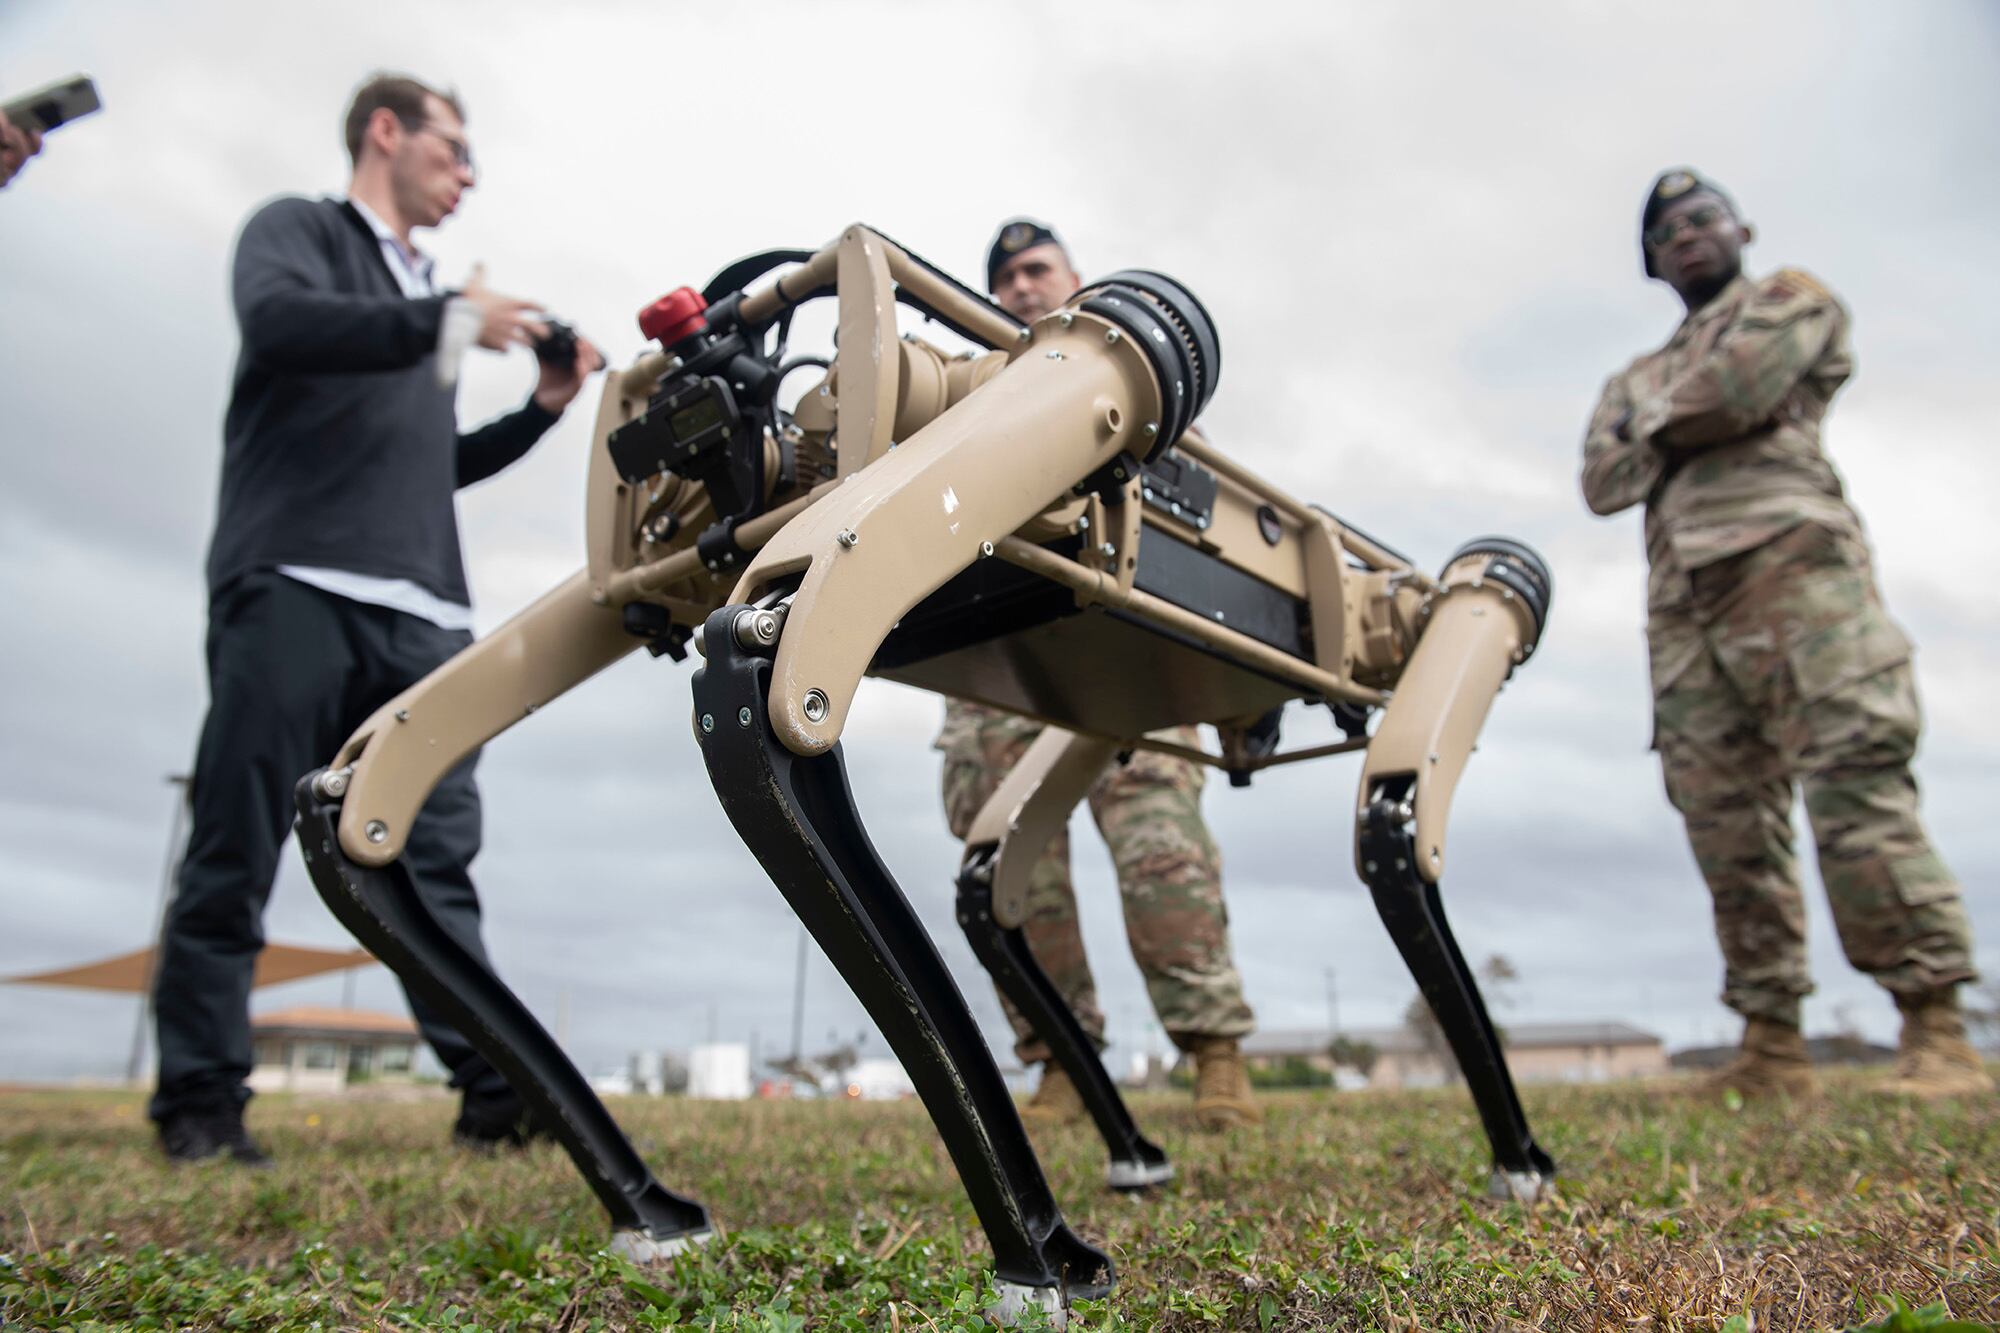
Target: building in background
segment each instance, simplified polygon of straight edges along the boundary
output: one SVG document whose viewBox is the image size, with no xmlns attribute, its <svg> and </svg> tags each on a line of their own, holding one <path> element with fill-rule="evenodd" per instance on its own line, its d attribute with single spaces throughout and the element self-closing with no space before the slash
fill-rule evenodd
<svg viewBox="0 0 2000 1333">
<path fill-rule="evenodd" d="M 749 1047 L 742 1043 L 708 1043 L 694 1046 L 689 1052 L 686 1094 L 692 1098 L 719 1100 L 742 1100 L 750 1097 L 752 1089 Z"/>
<path fill-rule="evenodd" d="M 419 1036 L 415 1024 L 405 1015 L 341 1008 L 298 1006 L 252 1018 L 255 1062 L 248 1084 L 256 1092 L 278 1091 L 337 1094 L 363 1083 L 414 1083 Z"/>
<path fill-rule="evenodd" d="M 1895 1048 L 1869 1041 L 1855 1033 L 1850 1032 L 1806 1038 L 1807 1056 L 1815 1066 L 1879 1067 L 1893 1063 L 1897 1054 Z M 1673 1052 L 1668 1060 L 1674 1070 L 1701 1072 L 1722 1068 L 1740 1053 L 1740 1045 L 1687 1047 Z"/>
<path fill-rule="evenodd" d="M 901 1064 L 893 1058 L 872 1057 L 859 1060 L 846 1074 L 845 1096 L 870 1100 L 898 1100 L 915 1096 L 914 1084 Z"/>
<path fill-rule="evenodd" d="M 1572 1023 L 1510 1023 L 1502 1026 L 1503 1045 L 1515 1080 L 1521 1083 L 1594 1083 L 1666 1074 L 1670 1066 L 1660 1037 L 1619 1021 Z M 1377 1089 L 1436 1087 L 1456 1076 L 1436 1037 L 1408 1027 L 1343 1029 L 1341 1036 L 1351 1047 L 1373 1047 L 1374 1060 L 1365 1071 L 1366 1087 Z M 1252 1070 L 1275 1071 L 1303 1066 L 1329 1081 L 1334 1071 L 1331 1034 L 1325 1029 L 1259 1031 L 1243 1040 L 1243 1053 Z"/>
</svg>

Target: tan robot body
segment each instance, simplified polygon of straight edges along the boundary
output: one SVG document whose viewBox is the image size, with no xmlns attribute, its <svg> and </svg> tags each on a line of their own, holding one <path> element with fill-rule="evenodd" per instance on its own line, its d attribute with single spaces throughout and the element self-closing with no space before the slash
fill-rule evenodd
<svg viewBox="0 0 2000 1333">
<path fill-rule="evenodd" d="M 1553 1168 L 1528 1134 L 1494 1036 L 1437 900 L 1451 796 L 1495 694 L 1536 645 L 1549 604 L 1548 572 L 1529 550 L 1498 538 L 1469 543 L 1435 579 L 1326 512 L 1287 496 L 1186 431 L 1215 387 L 1221 352 L 1205 310 L 1159 274 L 1116 273 L 1028 329 L 879 234 L 859 226 L 745 290 L 669 296 L 647 312 L 663 346 L 607 380 L 589 464 L 586 568 L 380 710 L 301 791 L 301 835 L 317 885 L 357 935 L 445 1005 L 553 1126 L 610 1210 L 622 1249 L 649 1258 L 707 1234 L 706 1213 L 658 1187 L 565 1060 L 502 985 L 453 956 L 396 902 L 397 862 L 414 816 L 439 778 L 466 754 L 631 650 L 702 648 L 694 729 L 726 810 L 902 1057 L 948 1143 L 994 1247 L 1002 1291 L 1033 1304 L 1109 1283 L 1109 1262 L 1065 1229 L 961 998 L 859 827 L 835 748 L 861 678 L 871 673 L 1053 723 L 975 821 L 960 882 L 959 917 L 980 956 L 1071 1071 L 1111 1150 L 1113 1185 L 1143 1187 L 1169 1174 L 1018 939 L 1027 869 L 1111 754 L 1136 745 L 1170 749 L 1243 776 L 1270 765 L 1365 748 L 1356 865 L 1453 1041 L 1496 1152 L 1496 1187 L 1531 1196 Z M 840 303 L 834 362 L 787 415 L 775 408 L 789 308 L 831 293 Z M 1274 710 L 1297 698 L 1342 706 L 1348 741 L 1287 752 L 1275 750 Z M 896 331 L 898 301 L 995 350 L 958 358 Z M 1194 753 L 1146 734 L 1190 722 L 1215 724 L 1220 749 Z"/>
</svg>

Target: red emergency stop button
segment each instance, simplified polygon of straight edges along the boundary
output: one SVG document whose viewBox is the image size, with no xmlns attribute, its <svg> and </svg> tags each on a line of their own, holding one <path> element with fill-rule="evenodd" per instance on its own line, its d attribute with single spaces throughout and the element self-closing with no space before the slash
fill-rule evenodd
<svg viewBox="0 0 2000 1333">
<path fill-rule="evenodd" d="M 682 287 L 667 294 L 643 309 L 638 316 L 639 327 L 646 337 L 657 340 L 662 347 L 671 347 L 690 335 L 705 331 L 708 326 L 702 313 L 708 305 L 700 293 L 691 288 Z"/>
</svg>

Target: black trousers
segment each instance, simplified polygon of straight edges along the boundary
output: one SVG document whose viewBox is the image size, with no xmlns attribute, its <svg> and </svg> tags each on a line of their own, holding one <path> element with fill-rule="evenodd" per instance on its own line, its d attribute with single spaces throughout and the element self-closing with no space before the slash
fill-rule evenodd
<svg viewBox="0 0 2000 1333">
<path fill-rule="evenodd" d="M 470 633 L 443 629 L 416 616 L 343 598 L 268 570 L 239 578 L 212 597 L 206 646 L 211 702 L 200 738 L 192 787 L 192 833 L 161 943 L 154 994 L 161 1069 L 148 1114 L 160 1121 L 181 1108 L 230 1099 L 245 1102 L 253 1055 L 248 1004 L 256 958 L 264 943 L 262 916 L 294 817 L 293 790 L 300 776 L 325 762 L 372 711 L 471 642 Z M 468 868 L 481 844 L 481 809 L 474 778 L 476 752 L 443 778 L 413 826 L 404 859 L 422 899 L 456 940 L 483 961 L 479 906 Z M 504 1078 L 415 995 L 408 996 L 421 1031 L 471 1103 L 509 1103 L 514 1097 Z"/>
</svg>

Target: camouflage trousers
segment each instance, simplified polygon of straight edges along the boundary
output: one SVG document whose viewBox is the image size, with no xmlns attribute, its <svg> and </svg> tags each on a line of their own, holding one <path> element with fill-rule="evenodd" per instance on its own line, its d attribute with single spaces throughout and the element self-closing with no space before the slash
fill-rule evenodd
<svg viewBox="0 0 2000 1333">
<path fill-rule="evenodd" d="M 1202 1036 L 1242 1036 L 1252 1030 L 1253 1018 L 1231 955 L 1220 877 L 1220 855 L 1198 807 L 1204 779 L 1200 766 L 1172 756 L 1136 750 L 1127 763 L 1110 765 L 1088 791 L 1088 806 L 1114 858 L 1129 942 L 1160 1023 L 1182 1050 Z M 1052 841 L 1031 872 L 1023 932 L 1030 951 L 1097 1045 L 1103 1047 L 1105 1023 L 1084 949 L 1069 866 L 1069 836 L 1065 830 Z M 964 838 L 979 811 L 1040 731 L 1040 725 L 999 711 L 951 701 L 936 747 L 945 753 L 941 790 L 952 834 Z M 1051 1053 L 1003 994 L 1000 1000 L 1017 1038 L 1016 1053 L 1024 1063 L 1046 1061 Z M 1193 746 L 1199 738 L 1187 727 L 1172 738 Z"/>
<path fill-rule="evenodd" d="M 1807 521 L 1765 545 L 1686 574 L 1656 559 L 1648 630 L 1658 750 L 1670 799 L 1682 814 L 1699 868 L 1710 890 L 1725 969 L 1723 1001 L 1744 1015 L 1796 1023 L 1801 998 L 1812 989 L 1806 958 L 1805 915 L 1790 819 L 1795 786 L 1802 789 L 1826 893 L 1847 958 L 1894 993 L 1915 993 L 1974 979 L 1970 927 L 1958 884 L 1934 851 L 1919 819 L 1917 788 L 1909 767 L 1922 727 L 1908 642 L 1886 613 L 1874 583 L 1869 553 L 1860 536 Z"/>
</svg>

